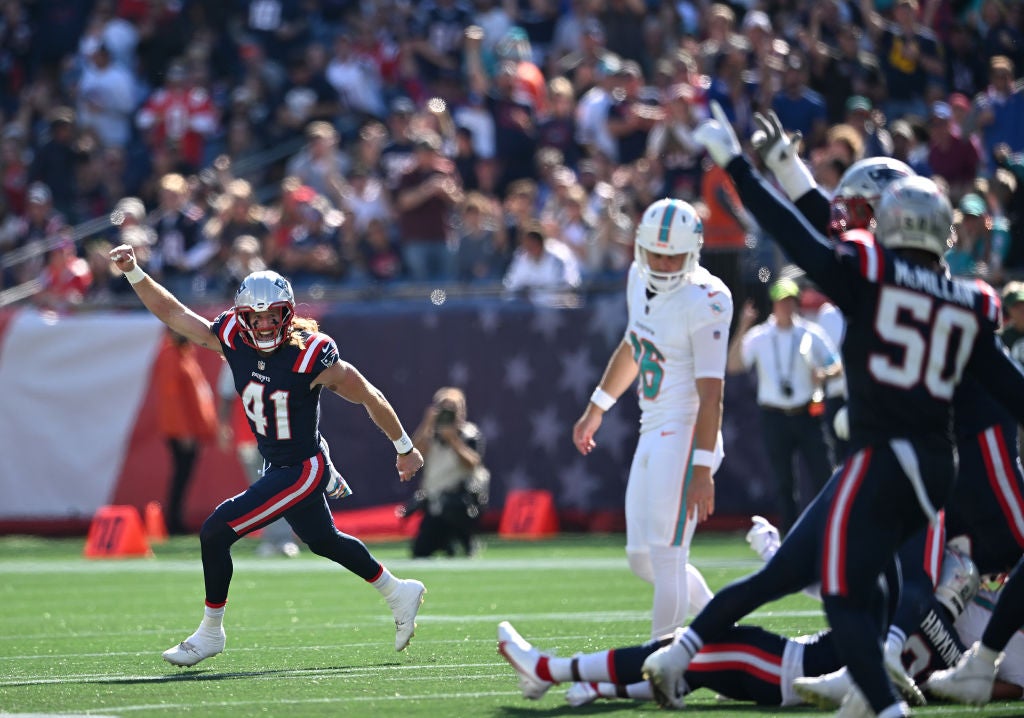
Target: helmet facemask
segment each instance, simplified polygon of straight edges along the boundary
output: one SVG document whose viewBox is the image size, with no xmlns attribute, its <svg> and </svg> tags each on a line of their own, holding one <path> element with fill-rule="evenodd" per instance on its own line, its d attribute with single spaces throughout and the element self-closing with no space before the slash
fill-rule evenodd
<svg viewBox="0 0 1024 718">
<path fill-rule="evenodd" d="M 293 316 L 293 309 L 285 302 L 278 302 L 263 310 L 257 310 L 251 307 L 236 307 L 236 316 L 241 328 L 240 335 L 245 343 L 255 349 L 262 351 L 271 351 L 282 345 L 286 341 Z M 276 314 L 274 323 L 269 327 L 256 327 L 260 315 L 272 314 Z"/>
</svg>

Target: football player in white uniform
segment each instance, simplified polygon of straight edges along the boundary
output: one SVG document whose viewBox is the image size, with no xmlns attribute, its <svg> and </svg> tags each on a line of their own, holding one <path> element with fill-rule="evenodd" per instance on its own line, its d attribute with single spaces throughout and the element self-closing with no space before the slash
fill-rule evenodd
<svg viewBox="0 0 1024 718">
<path fill-rule="evenodd" d="M 692 206 L 680 200 L 662 198 L 645 209 L 635 238 L 635 260 L 629 271 L 627 294 L 629 321 L 625 337 L 613 353 L 602 378 L 573 432 L 574 445 L 585 456 L 596 447 L 594 437 L 605 413 L 636 379 L 641 413 L 640 437 L 631 467 L 626 494 L 627 556 L 632 573 L 655 586 L 651 637 L 659 637 L 682 625 L 692 602 L 703 604 L 711 594 L 697 572 L 688 565 L 689 548 L 696 525 L 714 513 L 714 473 L 723 458 L 721 435 L 722 401 L 729 331 L 733 310 L 731 292 L 724 283 L 698 264 L 703 238 L 702 220 Z"/>
</svg>

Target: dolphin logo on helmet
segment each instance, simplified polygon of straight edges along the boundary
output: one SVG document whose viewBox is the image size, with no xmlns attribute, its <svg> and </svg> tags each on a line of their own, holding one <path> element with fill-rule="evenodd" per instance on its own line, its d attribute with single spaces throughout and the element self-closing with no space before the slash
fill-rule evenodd
<svg viewBox="0 0 1024 718">
<path fill-rule="evenodd" d="M 644 211 L 637 229 L 634 247 L 636 263 L 640 274 L 652 292 L 669 293 L 681 287 L 699 264 L 699 255 L 703 242 L 703 223 L 696 211 L 690 204 L 680 200 L 666 198 L 654 202 Z M 650 254 L 665 255 L 687 254 L 687 258 L 678 272 L 660 272 L 652 269 L 649 260 Z"/>
</svg>

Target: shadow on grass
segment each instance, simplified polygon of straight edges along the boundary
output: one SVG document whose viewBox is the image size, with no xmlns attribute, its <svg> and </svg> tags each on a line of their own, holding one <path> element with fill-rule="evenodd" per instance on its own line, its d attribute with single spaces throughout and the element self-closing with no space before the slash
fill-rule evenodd
<svg viewBox="0 0 1024 718">
<path fill-rule="evenodd" d="M 61 680 L 62 684 L 132 685 L 139 684 L 154 684 L 183 682 L 222 681 L 254 678 L 308 676 L 319 677 L 342 676 L 355 672 L 364 672 L 371 667 L 385 668 L 400 665 L 396 663 L 390 662 L 368 666 L 364 664 L 348 666 L 327 666 L 323 667 L 225 672 L 215 672 L 210 669 L 190 669 L 182 668 L 181 672 L 162 675 L 144 676 L 137 675 L 120 677 L 85 677 L 77 678 L 71 677 Z M 5 688 L 36 685 L 39 681 L 28 681 L 22 682 L 11 681 L 3 683 Z"/>
</svg>

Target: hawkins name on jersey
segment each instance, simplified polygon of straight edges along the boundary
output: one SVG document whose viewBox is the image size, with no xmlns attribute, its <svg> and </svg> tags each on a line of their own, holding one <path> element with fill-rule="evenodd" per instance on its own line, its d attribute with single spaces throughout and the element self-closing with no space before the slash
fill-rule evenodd
<svg viewBox="0 0 1024 718">
<path fill-rule="evenodd" d="M 638 394 L 641 411 L 641 430 L 645 431 L 676 422 L 691 423 L 695 421 L 699 403 L 695 382 L 696 378 L 724 378 L 729 328 L 733 311 L 731 292 L 723 282 L 699 265 L 686 285 L 671 293 L 650 293 L 634 262 L 628 274 L 627 299 L 629 319 L 624 340 L 631 345 L 634 359 L 639 366 Z M 701 338 L 720 343 L 721 368 L 713 373 L 706 370 L 700 376 L 696 375 L 694 352 L 695 334 L 702 329 Z"/>
</svg>

